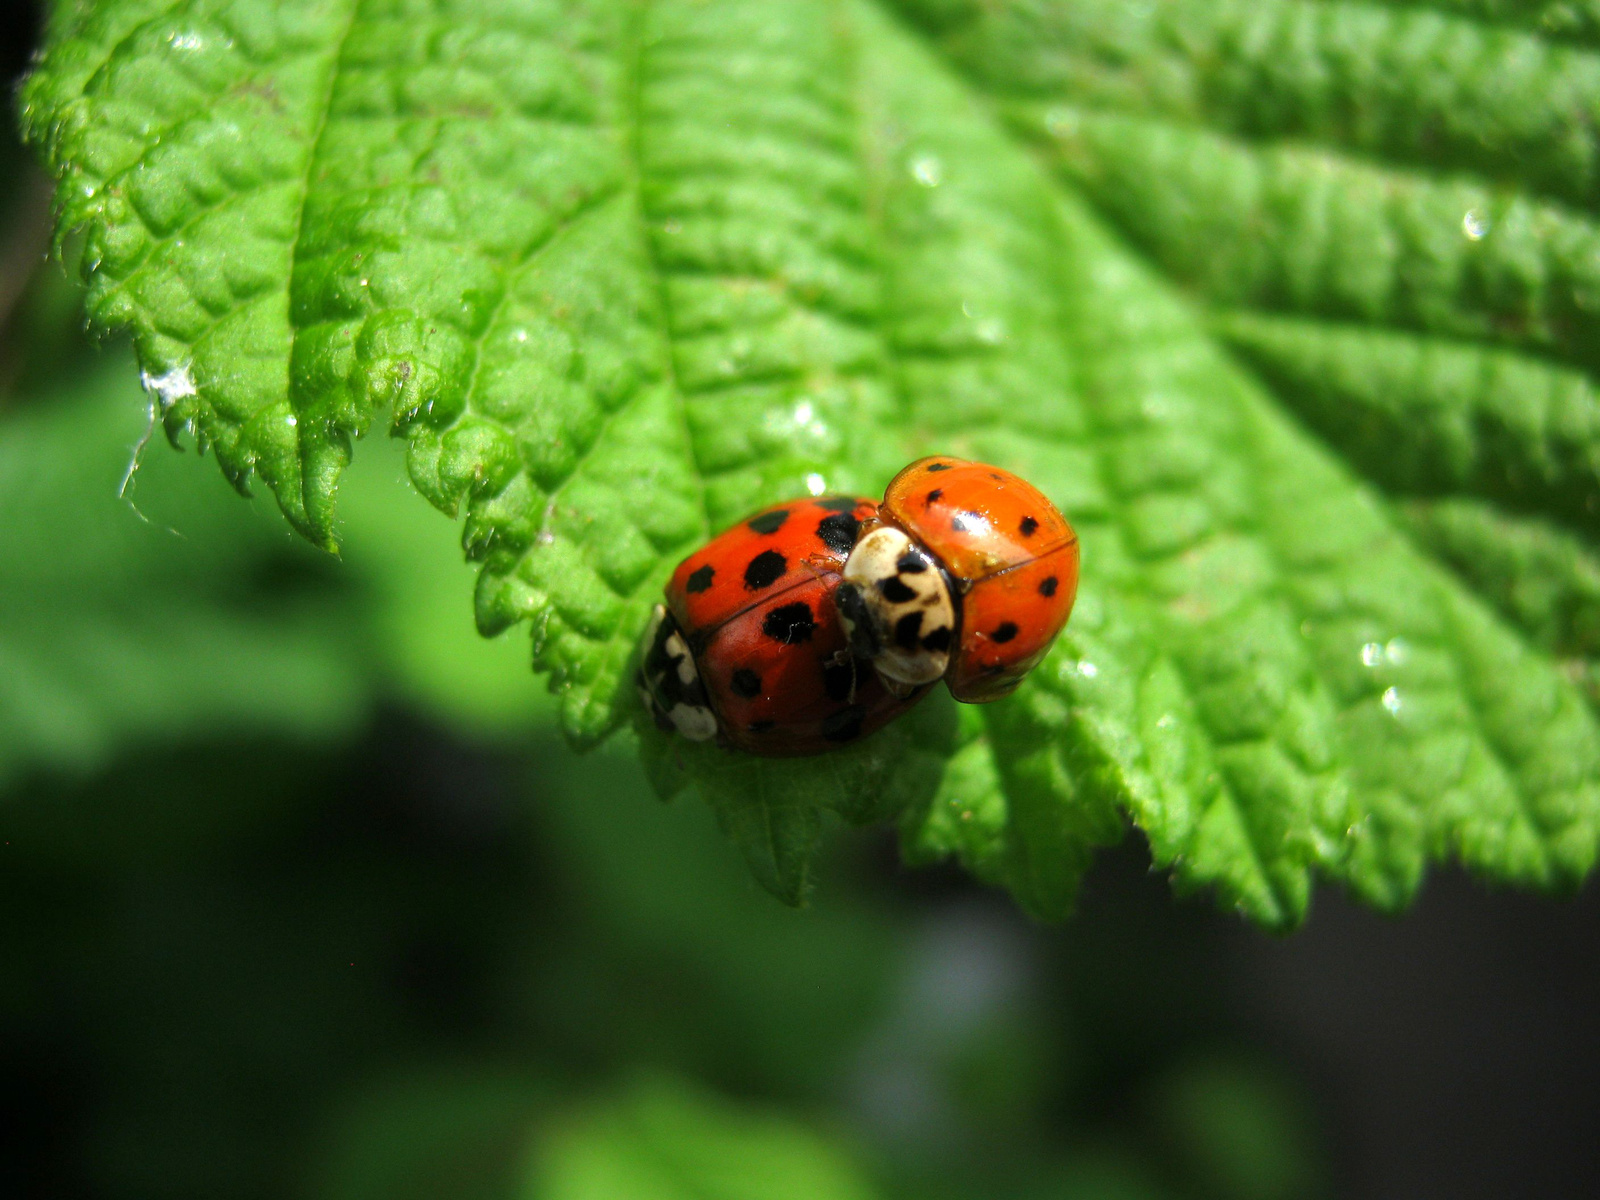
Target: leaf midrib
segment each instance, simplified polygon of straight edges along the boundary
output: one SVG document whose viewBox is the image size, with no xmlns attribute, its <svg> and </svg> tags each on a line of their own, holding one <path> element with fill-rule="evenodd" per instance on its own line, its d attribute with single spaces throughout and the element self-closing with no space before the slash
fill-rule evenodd
<svg viewBox="0 0 1600 1200">
<path fill-rule="evenodd" d="M 663 365 L 687 451 L 695 488 L 700 532 L 707 535 L 714 526 L 706 486 L 706 476 L 688 409 L 688 396 L 681 383 L 676 360 L 674 324 L 666 277 L 649 223 L 644 186 L 643 125 L 646 47 L 643 29 L 653 7 L 653 0 L 640 0 L 634 5 L 627 36 L 629 60 L 625 76 L 623 109 L 627 126 L 622 139 L 632 195 L 632 207 L 661 327 Z"/>
</svg>

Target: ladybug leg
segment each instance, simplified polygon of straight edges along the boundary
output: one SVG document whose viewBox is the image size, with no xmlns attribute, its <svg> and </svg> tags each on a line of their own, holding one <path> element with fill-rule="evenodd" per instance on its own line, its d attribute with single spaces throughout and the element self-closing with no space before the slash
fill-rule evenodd
<svg viewBox="0 0 1600 1200">
<path fill-rule="evenodd" d="M 856 703 L 859 673 L 865 664 L 853 655 L 848 647 L 836 651 L 823 660 L 825 686 L 831 699 L 846 704 Z"/>
<path fill-rule="evenodd" d="M 886 691 L 897 700 L 905 700 L 927 689 L 928 684 L 909 684 L 893 678 L 880 674 L 879 678 Z"/>
<path fill-rule="evenodd" d="M 642 703 L 650 713 L 656 727 L 663 732 L 674 733 L 677 727 L 658 703 L 654 693 L 647 684 L 643 670 L 641 669 L 635 672 L 635 686 Z"/>
</svg>

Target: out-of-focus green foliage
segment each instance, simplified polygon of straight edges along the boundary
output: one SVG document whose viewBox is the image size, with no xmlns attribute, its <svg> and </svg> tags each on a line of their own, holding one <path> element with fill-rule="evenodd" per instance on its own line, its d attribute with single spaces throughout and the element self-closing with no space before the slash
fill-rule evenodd
<svg viewBox="0 0 1600 1200">
<path fill-rule="evenodd" d="M 537 1079 L 480 1064 L 452 1064 L 379 1079 L 369 1092 L 333 1121 L 327 1136 L 326 1156 L 310 1192 L 318 1200 L 519 1200 L 528 1194 L 523 1185 L 538 1138 L 539 1118 L 559 1107 Z"/>
<path fill-rule="evenodd" d="M 1315 1126 L 1302 1093 L 1286 1084 L 1274 1069 L 1235 1058 L 1202 1057 L 1179 1064 L 1155 1086 L 1150 1103 L 1157 1128 L 1194 1180 L 1198 1194 L 1231 1200 L 1296 1200 L 1319 1193 L 1321 1185 L 1314 1172 L 1317 1162 Z"/>
<path fill-rule="evenodd" d="M 401 696 L 443 720 L 506 732 L 553 714 L 548 699 L 522 666 L 523 646 L 478 638 L 459 599 L 465 567 L 436 537 L 421 499 L 393 496 L 400 467 L 380 454 L 351 477 L 344 516 L 356 545 L 342 561 L 311 551 L 256 508 L 219 493 L 196 460 L 150 452 L 151 427 L 126 357 L 116 353 L 45 394 L 14 396 L 0 433 L 0 566 L 0 662 L 0 780 L 35 765 L 90 770 L 134 743 L 240 730 L 325 739 L 347 735 L 378 696 Z"/>
<path fill-rule="evenodd" d="M 1317 1151 L 1283 1139 L 1280 1115 L 1190 1083 L 1175 1106 L 1164 1074 L 1127 1073 L 1150 1049 L 1086 1031 L 1074 1050 L 1072 1025 L 1094 1011 L 1028 971 L 1016 928 L 979 911 L 915 910 L 861 888 L 847 862 L 831 862 L 832 884 L 803 916 L 765 901 L 700 808 L 654 802 L 633 764 L 608 752 L 580 760 L 545 738 L 482 777 L 482 759 L 445 756 L 438 734 L 405 725 L 343 756 L 230 737 L 131 755 L 87 785 L 33 784 L 7 801 L 0 895 L 0 1056 L 19 1095 L 75 1097 L 31 1112 L 27 1154 L 68 1135 L 60 1161 L 97 1196 L 397 1199 L 415 1195 L 528 1200 L 577 1167 L 612 1173 L 637 1169 L 641 1149 L 600 1135 L 640 1118 L 626 1084 L 640 1070 L 695 1081 L 681 1115 L 656 1121 L 639 1197 L 674 1163 L 685 1173 L 733 1144 L 746 1172 L 789 1171 L 790 1140 L 777 1137 L 770 1162 L 735 1101 L 694 1099 L 708 1086 L 810 1127 L 874 1196 L 928 1198 L 1069 1196 L 1169 1200 L 1220 1171 L 1317 1178 Z M 1099 990 L 1123 1015 L 1174 1002 L 1168 1018 L 1187 1028 L 1199 979 L 1131 926 L 1064 966 L 1061 979 Z M 1107 1126 L 1088 1081 L 1090 1061 L 1150 1096 L 1150 1113 Z M 1227 1101 L 1221 1167 L 1191 1158 L 1212 1106 Z M 1144 972 L 1169 984 L 1128 1004 L 1113 997 Z M 1235 1161 L 1261 1151 L 1265 1167 Z"/>
<path fill-rule="evenodd" d="M 332 586 L 332 564 L 316 561 L 237 503 L 215 503 L 215 487 L 170 455 L 151 458 L 151 470 L 183 531 L 175 532 L 118 500 L 118 490 L 145 427 L 139 393 L 120 354 L 61 394 L 27 398 L 0 428 L 0 624 L 0 784 L 33 765 L 90 770 L 136 742 L 184 737 L 198 731 L 261 730 L 325 739 L 347 734 L 364 712 L 367 690 L 352 597 Z"/>
<path fill-rule="evenodd" d="M 833 1146 L 791 1122 L 727 1105 L 664 1081 L 641 1083 L 617 1100 L 549 1133 L 528 1200 L 873 1200 L 879 1193 Z"/>
</svg>

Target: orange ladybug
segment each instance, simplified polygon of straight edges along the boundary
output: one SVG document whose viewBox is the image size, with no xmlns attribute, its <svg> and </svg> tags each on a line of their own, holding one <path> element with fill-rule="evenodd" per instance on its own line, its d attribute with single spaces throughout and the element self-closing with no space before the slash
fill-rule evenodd
<svg viewBox="0 0 1600 1200">
<path fill-rule="evenodd" d="M 940 455 L 914 461 L 892 480 L 874 517 L 866 518 L 834 598 L 856 653 L 870 659 L 889 687 L 904 691 L 945 678 L 956 700 L 984 703 L 1008 695 L 1043 657 L 1071 614 L 1079 575 L 1078 539 L 1069 523 L 1039 490 L 1012 473 L 991 466 Z"/>
<path fill-rule="evenodd" d="M 659 727 L 695 741 L 714 741 L 758 755 L 779 757 L 821 754 L 872 732 L 915 704 L 927 688 L 889 690 L 868 663 L 853 654 L 832 598 L 862 523 L 875 517 L 877 505 L 869 499 L 807 497 L 761 509 L 716 537 L 679 563 L 665 590 L 667 605 L 656 605 L 642 643 L 636 686 Z"/>
</svg>

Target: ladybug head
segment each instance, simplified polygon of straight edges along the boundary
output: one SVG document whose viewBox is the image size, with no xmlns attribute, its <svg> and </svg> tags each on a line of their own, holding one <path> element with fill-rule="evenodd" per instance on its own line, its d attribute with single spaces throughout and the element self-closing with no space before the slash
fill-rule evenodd
<svg viewBox="0 0 1600 1200">
<path fill-rule="evenodd" d="M 835 602 L 855 653 L 870 660 L 888 684 L 919 685 L 934 682 L 946 673 L 956 626 L 955 600 L 945 574 L 931 555 L 900 529 L 886 524 L 870 531 L 859 540 L 845 564 Z"/>
</svg>

